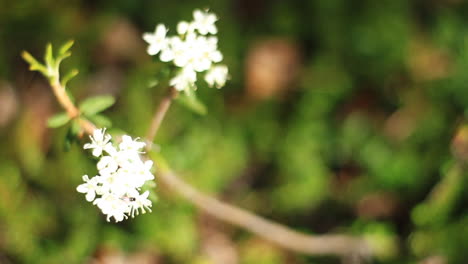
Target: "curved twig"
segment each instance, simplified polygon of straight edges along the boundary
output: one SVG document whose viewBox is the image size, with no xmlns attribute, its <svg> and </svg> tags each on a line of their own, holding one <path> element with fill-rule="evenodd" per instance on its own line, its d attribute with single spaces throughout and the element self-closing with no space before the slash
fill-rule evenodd
<svg viewBox="0 0 468 264">
<path fill-rule="evenodd" d="M 151 124 L 147 134 L 146 139 L 150 141 L 150 142 L 147 142 L 147 146 L 152 146 L 152 144 L 150 144 L 154 139 L 159 128 L 170 106 L 173 99 L 178 95 L 178 91 L 175 89 L 171 87 L 169 92 L 161 101 L 158 107 L 153 116 Z"/>
<path fill-rule="evenodd" d="M 175 191 L 201 209 L 211 215 L 221 220 L 246 229 L 284 248 L 298 252 L 313 255 L 337 255 L 341 256 L 356 255 L 363 257 L 367 257 L 371 255 L 371 251 L 367 243 L 364 239 L 343 235 L 323 235 L 311 236 L 298 232 L 279 224 L 258 216 L 243 209 L 238 208 L 218 200 L 210 196 L 203 194 L 190 185 L 185 182 L 171 171 L 163 171 L 158 174 L 158 179 L 163 183 Z"/>
</svg>

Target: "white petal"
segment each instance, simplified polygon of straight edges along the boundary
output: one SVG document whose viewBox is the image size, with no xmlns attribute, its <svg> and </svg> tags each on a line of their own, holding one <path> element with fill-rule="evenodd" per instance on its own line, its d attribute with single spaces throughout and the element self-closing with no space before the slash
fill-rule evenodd
<svg viewBox="0 0 468 264">
<path fill-rule="evenodd" d="M 143 39 L 148 43 L 150 44 L 154 42 L 155 40 L 155 36 L 153 34 L 149 33 L 144 33 L 143 35 Z"/>
<path fill-rule="evenodd" d="M 95 129 L 93 132 L 93 137 L 95 141 L 100 142 L 103 140 L 104 136 L 104 130 L 106 129 Z"/>
<path fill-rule="evenodd" d="M 150 55 L 155 55 L 160 51 L 160 47 L 157 45 L 150 45 L 149 47 L 148 45 L 147 52 Z"/>
<path fill-rule="evenodd" d="M 86 149 L 94 148 L 94 144 L 88 143 L 86 143 L 83 148 Z"/>
<path fill-rule="evenodd" d="M 92 153 L 93 156 L 98 157 L 102 154 L 102 149 L 101 147 L 98 147 L 94 148 L 94 149 Z"/>
<path fill-rule="evenodd" d="M 110 143 L 109 143 L 104 146 L 104 150 L 110 155 L 112 155 L 110 156 L 114 155 L 117 151 L 114 146 Z"/>
<path fill-rule="evenodd" d="M 160 60 L 164 62 L 168 62 L 174 59 L 174 52 L 173 54 L 172 50 L 168 49 L 165 49 L 161 52 L 160 56 Z"/>
<path fill-rule="evenodd" d="M 210 22 L 211 23 L 213 23 L 217 21 L 217 16 L 215 14 L 211 13 L 207 13 L 206 18 L 206 20 Z"/>
<path fill-rule="evenodd" d="M 143 199 L 147 199 L 149 195 L 149 191 L 146 191 L 142 194 L 141 194 L 140 198 Z"/>
<path fill-rule="evenodd" d="M 184 34 L 188 31 L 189 27 L 189 23 L 185 21 L 182 21 L 178 23 L 177 28 L 177 32 L 182 35 Z"/>
<path fill-rule="evenodd" d="M 150 170 L 153 165 L 153 161 L 152 160 L 149 160 L 145 161 L 144 165 L 147 170 Z"/>
<path fill-rule="evenodd" d="M 204 17 L 203 12 L 201 10 L 197 9 L 196 8 L 193 12 L 193 16 L 195 20 L 202 20 Z"/>
<path fill-rule="evenodd" d="M 78 191 L 76 192 L 83 193 L 87 193 L 88 191 L 87 184 L 85 183 L 86 184 L 82 184 L 78 186 L 77 186 L 76 190 Z"/>
<path fill-rule="evenodd" d="M 86 196 L 86 200 L 89 202 L 93 201 L 96 195 L 95 194 L 94 190 L 90 190 L 92 191 L 87 192 Z"/>
<path fill-rule="evenodd" d="M 217 51 L 215 51 L 210 54 L 210 56 L 211 60 L 216 63 L 221 61 L 223 60 L 223 56 L 221 52 Z"/>
<path fill-rule="evenodd" d="M 163 38 L 165 38 L 166 32 L 167 34 L 167 30 L 165 26 L 166 25 L 160 24 L 158 24 L 156 27 L 155 34 L 158 39 Z"/>
<path fill-rule="evenodd" d="M 214 24 L 212 25 L 208 28 L 208 32 L 212 34 L 217 34 L 218 31 L 216 26 Z"/>
</svg>

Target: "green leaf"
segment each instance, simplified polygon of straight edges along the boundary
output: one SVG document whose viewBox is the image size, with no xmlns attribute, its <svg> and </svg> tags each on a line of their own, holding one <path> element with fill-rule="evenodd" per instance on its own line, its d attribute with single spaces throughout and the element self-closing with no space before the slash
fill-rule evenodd
<svg viewBox="0 0 468 264">
<path fill-rule="evenodd" d="M 83 101 L 79 106 L 79 108 L 84 115 L 88 116 L 88 117 L 101 112 L 112 106 L 115 102 L 115 100 L 112 96 L 108 95 L 103 95 L 105 96 L 98 96 L 89 98 Z"/>
<path fill-rule="evenodd" d="M 63 149 L 66 153 L 67 152 L 71 149 L 72 144 L 75 143 L 79 142 L 79 135 L 81 131 L 80 122 L 80 120 L 78 119 L 74 119 L 73 121 L 72 119 L 71 125 L 68 127 L 67 132 L 64 139 Z"/>
<path fill-rule="evenodd" d="M 25 61 L 29 63 L 31 65 L 41 64 L 28 52 L 27 51 L 23 51 L 21 55 Z"/>
<path fill-rule="evenodd" d="M 69 49 L 73 46 L 74 42 L 74 40 L 70 40 L 68 41 L 60 47 L 59 51 L 58 52 L 59 55 L 57 56 L 63 56 L 68 54 Z"/>
<path fill-rule="evenodd" d="M 66 153 L 67 152 L 71 149 L 71 146 L 74 140 L 72 129 L 71 125 L 68 129 L 64 139 L 63 149 Z"/>
<path fill-rule="evenodd" d="M 176 102 L 177 101 L 189 109 L 196 113 L 201 115 L 205 115 L 207 113 L 207 109 L 205 105 L 200 101 L 198 99 L 195 95 L 194 93 L 193 93 L 189 95 L 185 94 L 182 94 L 176 98 Z"/>
<path fill-rule="evenodd" d="M 80 123 L 78 119 L 76 119 L 71 123 L 70 130 L 71 135 L 75 137 L 76 138 L 79 134 L 81 130 L 81 128 Z"/>
<path fill-rule="evenodd" d="M 55 67 L 54 64 L 55 64 L 53 55 L 53 51 L 52 44 L 50 43 L 48 43 L 46 47 L 46 51 L 44 59 L 47 66 L 49 66 L 53 68 Z"/>
<path fill-rule="evenodd" d="M 94 123 L 99 127 L 104 127 L 108 128 L 112 126 L 112 122 L 110 119 L 103 115 L 98 114 L 91 117 L 90 116 L 90 120 Z"/>
<path fill-rule="evenodd" d="M 67 113 L 63 112 L 64 113 L 60 113 L 53 116 L 48 119 L 47 122 L 48 127 L 53 128 L 57 128 L 66 124 L 70 119 L 70 118 Z"/>
<path fill-rule="evenodd" d="M 68 82 L 70 80 L 78 74 L 80 72 L 76 69 L 73 69 L 65 75 L 62 79 L 61 81 L 61 85 L 64 87 L 66 87 L 66 85 Z"/>
<path fill-rule="evenodd" d="M 31 54 L 25 51 L 23 51 L 21 55 L 24 60 L 30 65 L 30 70 L 33 71 L 40 71 L 42 74 L 47 75 L 47 70 L 44 65 L 43 65 L 36 60 Z"/>
</svg>

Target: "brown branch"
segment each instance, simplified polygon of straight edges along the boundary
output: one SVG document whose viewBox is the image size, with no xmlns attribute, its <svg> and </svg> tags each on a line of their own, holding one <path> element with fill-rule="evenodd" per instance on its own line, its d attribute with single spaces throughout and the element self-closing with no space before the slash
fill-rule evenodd
<svg viewBox="0 0 468 264">
<path fill-rule="evenodd" d="M 279 224 L 258 216 L 243 209 L 238 208 L 211 197 L 200 192 L 190 185 L 185 182 L 171 171 L 159 172 L 158 178 L 161 182 L 169 187 L 191 202 L 200 209 L 217 218 L 224 221 L 243 228 L 286 249 L 306 254 L 315 255 L 332 255 L 345 256 L 354 255 L 360 258 L 369 258 L 372 254 L 371 249 L 365 240 L 360 238 L 344 235 L 318 235 L 314 236 L 303 234 Z"/>
<path fill-rule="evenodd" d="M 78 118 L 81 127 L 87 134 L 92 135 L 94 130 L 96 129 L 96 126 L 92 123 L 86 119 L 80 118 L 80 113 L 79 109 L 75 106 L 66 92 L 65 88 L 58 82 L 55 82 L 50 84 L 52 88 L 52 90 L 57 99 L 59 103 L 65 110 L 71 118 Z"/>
<path fill-rule="evenodd" d="M 152 146 L 152 141 L 153 141 L 160 126 L 170 106 L 173 99 L 178 95 L 178 91 L 174 88 L 170 86 L 168 95 L 167 95 L 163 98 L 153 116 L 146 138 L 148 142 L 147 146 Z"/>
<path fill-rule="evenodd" d="M 314 236 L 303 234 L 281 225 L 258 216 L 247 211 L 228 204 L 200 192 L 180 178 L 170 170 L 159 172 L 159 179 L 162 183 L 181 195 L 200 209 L 217 218 L 224 221 L 243 228 L 286 249 L 306 254 L 317 255 L 328 255 L 370 257 L 373 253 L 369 245 L 364 239 L 356 237 L 344 235 L 318 235 Z M 170 105 L 172 100 L 176 95 L 175 89 L 171 88 L 170 94 L 164 98 L 157 110 L 152 121 L 147 140 L 152 142 L 161 123 Z M 71 117 L 75 118 L 79 116 L 79 111 L 70 99 L 63 88 L 58 84 L 53 84 L 52 89 L 58 101 Z M 92 134 L 95 128 L 94 124 L 87 120 L 80 119 L 80 125 L 87 134 Z"/>
</svg>

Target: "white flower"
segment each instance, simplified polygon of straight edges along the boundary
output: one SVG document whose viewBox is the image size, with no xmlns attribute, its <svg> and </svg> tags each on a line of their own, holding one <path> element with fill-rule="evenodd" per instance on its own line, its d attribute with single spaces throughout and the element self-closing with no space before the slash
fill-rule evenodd
<svg viewBox="0 0 468 264">
<path fill-rule="evenodd" d="M 171 79 L 169 84 L 179 91 L 183 91 L 184 90 L 189 89 L 195 86 L 196 76 L 196 72 L 189 68 L 183 68 L 179 73 L 178 75 Z"/>
<path fill-rule="evenodd" d="M 102 154 L 103 150 L 104 150 L 111 146 L 110 142 L 111 138 L 111 136 L 107 134 L 105 134 L 105 129 L 97 129 L 93 131 L 93 136 L 89 136 L 92 142 L 84 145 L 84 149 L 93 149 L 93 153 L 92 151 L 93 156 L 98 157 Z"/>
<path fill-rule="evenodd" d="M 93 204 L 97 205 L 107 217 L 107 221 L 109 221 L 112 216 L 116 222 L 119 222 L 127 218 L 126 213 L 128 213 L 130 209 L 129 204 L 122 199 L 112 193 L 103 195 L 101 198 L 96 199 Z"/>
<path fill-rule="evenodd" d="M 154 179 L 154 175 L 151 172 L 151 168 L 153 164 L 154 163 L 150 160 L 146 160 L 143 164 L 139 164 L 135 166 L 133 172 L 132 170 L 132 175 L 134 179 L 133 182 L 135 185 L 135 187 L 142 186 L 146 181 L 150 181 Z"/>
<path fill-rule="evenodd" d="M 144 148 L 146 144 L 144 142 L 140 142 L 138 141 L 139 139 L 138 138 L 134 139 L 127 135 L 123 135 L 125 136 L 122 136 L 122 140 L 120 144 L 119 145 L 119 149 L 122 151 L 133 151 L 137 153 L 139 152 L 139 150 Z"/>
<path fill-rule="evenodd" d="M 195 39 L 193 46 L 194 51 L 190 62 L 194 70 L 198 72 L 202 72 L 208 70 L 211 66 L 212 62 L 218 62 L 222 60 L 222 55 L 217 49 L 217 37 L 208 37 L 200 36 Z"/>
<path fill-rule="evenodd" d="M 215 86 L 216 88 L 220 88 L 224 86 L 228 77 L 228 70 L 226 66 L 224 65 L 219 65 L 212 67 L 205 76 L 205 80 L 208 84 L 211 87 Z"/>
<path fill-rule="evenodd" d="M 82 193 L 86 193 L 86 200 L 90 202 L 94 200 L 99 189 L 98 182 L 98 178 L 94 177 L 90 179 L 89 180 L 88 175 L 85 175 L 81 178 L 86 182 L 80 185 L 76 188 L 78 192 Z"/>
<path fill-rule="evenodd" d="M 145 209 L 151 212 L 150 206 L 151 207 L 152 206 L 151 202 L 148 198 L 149 194 L 149 192 L 147 191 L 143 193 L 143 194 L 132 197 L 130 204 L 131 210 L 131 216 L 134 217 L 135 213 L 138 215 L 140 209 L 143 214 L 146 213 Z"/>
<path fill-rule="evenodd" d="M 170 85 L 176 89 L 188 93 L 196 89 L 197 73 L 210 71 L 206 76 L 205 80 L 212 86 L 220 87 L 224 85 L 227 79 L 227 67 L 218 68 L 212 65 L 223 61 L 223 55 L 218 49 L 218 39 L 214 34 L 218 33 L 215 24 L 218 18 L 214 14 L 196 9 L 193 13 L 194 21 L 182 21 L 177 24 L 177 31 L 178 35 L 174 36 L 166 37 L 166 29 L 162 25 L 158 25 L 157 33 L 152 34 L 146 33 L 143 38 L 147 39 L 153 52 L 149 52 L 152 56 L 160 52 L 159 57 L 162 62 L 172 62 L 175 66 L 180 68 L 176 75 L 170 79 Z M 158 33 L 163 44 L 157 45 L 158 49 L 152 47 Z"/>
<path fill-rule="evenodd" d="M 195 9 L 193 13 L 194 20 L 193 24 L 194 24 L 195 29 L 197 29 L 200 34 L 205 35 L 209 33 L 213 34 L 217 34 L 217 29 L 214 23 L 218 20 L 217 19 L 216 15 L 212 14 L 213 13 L 204 12 L 198 9 Z"/>
<path fill-rule="evenodd" d="M 143 39 L 149 44 L 147 51 L 149 55 L 155 55 L 167 47 L 167 42 L 166 35 L 167 31 L 165 26 L 162 24 L 157 24 L 156 28 L 154 33 L 146 33 L 143 35 Z"/>
<path fill-rule="evenodd" d="M 171 44 L 172 49 L 173 53 L 173 57 L 174 65 L 175 65 L 182 68 L 187 66 L 194 52 L 193 45 L 194 44 L 192 36 L 195 35 L 192 33 L 187 35 L 185 41 L 177 37 L 173 38 Z"/>
<path fill-rule="evenodd" d="M 116 172 L 118 168 L 118 164 L 116 160 L 113 157 L 109 156 L 103 156 L 97 164 L 97 168 L 99 171 L 101 175 L 107 175 Z"/>
<path fill-rule="evenodd" d="M 93 148 L 93 154 L 100 147 L 99 155 L 100 159 L 97 163 L 97 168 L 99 171 L 99 175 L 89 179 L 87 175 L 83 176 L 84 183 L 77 187 L 77 192 L 86 193 L 86 199 L 95 203 L 107 217 L 108 222 L 112 218 L 117 222 L 124 220 L 131 214 L 133 216 L 141 210 L 143 213 L 151 207 L 151 201 L 147 199 L 149 192 L 140 194 L 140 191 L 147 181 L 153 180 L 154 176 L 151 171 L 153 161 L 143 161 L 140 156 L 145 145 L 145 143 L 126 135 L 122 136 L 122 139 L 118 147 L 113 146 L 110 140 L 110 135 L 104 134 L 104 130 L 95 130 L 92 139 L 94 145 L 86 148 Z"/>
<path fill-rule="evenodd" d="M 189 23 L 185 21 L 180 21 L 177 26 L 177 30 L 178 34 L 183 35 L 189 32 L 193 32 L 194 28 L 194 24 L 193 23 Z"/>
</svg>

